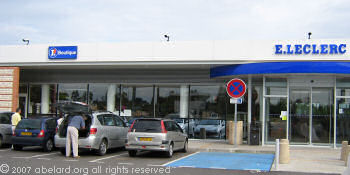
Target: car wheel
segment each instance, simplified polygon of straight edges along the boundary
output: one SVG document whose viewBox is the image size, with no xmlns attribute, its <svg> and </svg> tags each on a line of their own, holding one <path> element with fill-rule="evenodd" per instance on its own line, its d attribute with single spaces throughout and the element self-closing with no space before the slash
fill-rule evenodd
<svg viewBox="0 0 350 175">
<path fill-rule="evenodd" d="M 105 155 L 107 151 L 107 146 L 108 148 L 107 142 L 104 138 L 100 144 L 98 151 L 97 149 L 97 154 L 101 156 Z"/>
<path fill-rule="evenodd" d="M 173 144 L 172 142 L 169 146 L 169 149 L 166 153 L 167 157 L 171 158 L 173 155 Z"/>
<path fill-rule="evenodd" d="M 50 140 L 47 140 L 43 147 L 43 150 L 46 152 L 51 152 L 54 146 L 53 140 L 52 139 L 48 139 Z"/>
<path fill-rule="evenodd" d="M 13 145 L 14 150 L 19 151 L 23 149 L 23 146 L 17 145 Z"/>
<path fill-rule="evenodd" d="M 130 157 L 135 157 L 137 153 L 137 150 L 129 150 L 128 153 Z"/>
<path fill-rule="evenodd" d="M 66 149 L 64 148 L 60 148 L 60 151 L 62 155 L 66 156 Z"/>
<path fill-rule="evenodd" d="M 184 144 L 184 146 L 182 150 L 182 152 L 186 153 L 188 150 L 188 141 L 186 140 Z"/>
</svg>

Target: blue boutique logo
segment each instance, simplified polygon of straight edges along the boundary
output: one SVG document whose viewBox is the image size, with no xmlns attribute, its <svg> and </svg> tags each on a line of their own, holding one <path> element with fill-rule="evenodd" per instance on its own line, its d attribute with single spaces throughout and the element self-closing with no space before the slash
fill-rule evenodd
<svg viewBox="0 0 350 175">
<path fill-rule="evenodd" d="M 76 59 L 77 57 L 77 46 L 50 46 L 48 50 L 48 58 L 51 59 Z"/>
<path fill-rule="evenodd" d="M 275 45 L 275 54 L 279 55 L 283 54 L 290 55 L 311 54 L 323 54 L 321 55 L 330 54 L 345 54 L 346 52 L 346 44 L 319 44 L 321 45 L 313 44 L 297 44 L 293 45 L 287 44 L 289 45 Z"/>
</svg>

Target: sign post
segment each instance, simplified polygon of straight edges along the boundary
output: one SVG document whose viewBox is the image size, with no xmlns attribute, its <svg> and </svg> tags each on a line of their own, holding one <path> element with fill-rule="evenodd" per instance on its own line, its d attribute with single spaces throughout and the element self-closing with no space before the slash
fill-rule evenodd
<svg viewBox="0 0 350 175">
<path fill-rule="evenodd" d="M 234 139 L 234 145 L 237 146 L 237 104 L 241 104 L 242 102 L 241 96 L 242 97 L 243 97 L 246 91 L 246 85 L 244 81 L 236 78 L 231 80 L 227 83 L 226 90 L 229 96 L 231 97 L 230 102 L 235 104 L 234 123 L 235 132 Z"/>
</svg>

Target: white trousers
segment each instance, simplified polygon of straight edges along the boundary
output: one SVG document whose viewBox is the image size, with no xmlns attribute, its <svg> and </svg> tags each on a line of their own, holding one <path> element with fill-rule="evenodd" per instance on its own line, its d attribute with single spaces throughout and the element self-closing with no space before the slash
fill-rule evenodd
<svg viewBox="0 0 350 175">
<path fill-rule="evenodd" d="M 71 147 L 73 147 L 73 156 L 76 157 L 78 156 L 78 140 L 79 134 L 78 129 L 74 128 L 76 127 L 68 126 L 66 140 L 66 157 L 69 157 L 71 154 Z"/>
</svg>

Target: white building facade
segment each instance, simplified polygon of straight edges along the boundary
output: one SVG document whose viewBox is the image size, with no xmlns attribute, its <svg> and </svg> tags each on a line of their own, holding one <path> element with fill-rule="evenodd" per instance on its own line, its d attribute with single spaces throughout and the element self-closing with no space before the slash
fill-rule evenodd
<svg viewBox="0 0 350 175">
<path fill-rule="evenodd" d="M 114 112 L 128 119 L 143 117 L 168 117 L 183 118 L 188 125 L 184 129 L 194 138 L 198 137 L 193 130 L 202 121 L 233 120 L 234 108 L 226 92 L 226 83 L 233 78 L 242 78 L 246 83 L 248 88 L 243 100 L 243 104 L 238 105 L 238 118 L 244 122 L 244 140 L 249 141 L 248 129 L 251 123 L 260 123 L 260 144 L 273 144 L 277 138 L 288 138 L 291 144 L 304 145 L 339 146 L 342 140 L 350 140 L 350 57 L 348 49 L 350 39 L 335 40 L 286 40 L 264 41 L 196 41 L 182 42 L 90 44 L 64 44 L 0 46 L 0 64 L 2 68 L 12 67 L 19 69 L 19 76 L 18 94 L 13 94 L 17 101 L 12 100 L 13 106 L 22 106 L 25 116 L 58 113 L 52 104 L 60 101 L 73 100 L 90 104 L 94 110 L 106 110 Z M 214 129 L 209 138 L 224 139 L 226 130 Z M 0 102 L 0 110 L 3 109 Z M 195 125 L 189 125 L 193 121 Z"/>
</svg>

